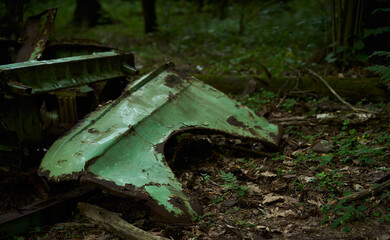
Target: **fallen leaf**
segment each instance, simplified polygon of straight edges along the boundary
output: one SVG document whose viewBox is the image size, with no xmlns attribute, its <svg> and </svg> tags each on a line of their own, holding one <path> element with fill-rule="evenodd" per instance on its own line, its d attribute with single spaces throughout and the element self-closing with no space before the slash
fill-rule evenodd
<svg viewBox="0 0 390 240">
<path fill-rule="evenodd" d="M 356 192 L 357 191 L 361 189 L 364 189 L 362 188 L 364 187 L 359 184 L 353 184 L 353 188 Z"/>
<path fill-rule="evenodd" d="M 311 199 L 307 200 L 307 202 L 314 205 L 318 207 L 321 207 L 322 205 L 322 203 L 316 201 Z"/>
<path fill-rule="evenodd" d="M 271 192 L 269 195 L 268 193 L 265 197 L 264 195 L 264 199 L 262 203 L 265 204 L 269 204 L 277 202 L 282 200 L 283 201 L 284 201 L 284 197 L 280 196 L 273 196 Z"/>
<path fill-rule="evenodd" d="M 271 172 L 267 171 L 259 174 L 262 176 L 267 177 L 276 177 L 277 175 Z"/>
<path fill-rule="evenodd" d="M 249 183 L 245 186 L 247 186 L 250 193 L 261 194 L 265 193 L 264 192 L 258 185 L 251 183 Z"/>
<path fill-rule="evenodd" d="M 299 179 L 305 181 L 307 183 L 313 182 L 315 179 L 315 177 L 304 176 L 300 176 Z"/>
<path fill-rule="evenodd" d="M 294 211 L 290 209 L 286 210 L 281 210 L 278 208 L 274 208 L 276 209 L 272 210 L 272 213 L 265 216 L 264 219 L 276 217 L 296 217 L 297 215 Z"/>
</svg>

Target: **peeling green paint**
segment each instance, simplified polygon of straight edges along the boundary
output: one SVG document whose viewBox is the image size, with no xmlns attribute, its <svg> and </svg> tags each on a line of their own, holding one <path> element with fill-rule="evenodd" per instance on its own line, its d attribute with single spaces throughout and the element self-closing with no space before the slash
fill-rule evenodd
<svg viewBox="0 0 390 240">
<path fill-rule="evenodd" d="M 152 197 L 161 205 L 163 205 L 165 209 L 167 209 L 168 212 L 173 212 L 176 216 L 176 214 L 180 214 L 183 212 L 178 208 L 173 206 L 169 201 L 171 198 L 172 194 L 166 186 L 145 186 L 145 189 L 149 194 Z"/>
<path fill-rule="evenodd" d="M 199 128 L 220 131 L 233 136 L 255 139 L 276 146 L 278 143 L 279 129 L 277 125 L 271 124 L 265 119 L 256 115 L 253 111 L 243 106 L 217 90 L 195 79 L 185 79 L 174 73 L 166 70 L 167 65 L 128 85 L 121 97 L 93 112 L 65 136 L 55 142 L 45 156 L 41 163 L 40 174 L 57 181 L 65 179 L 76 179 L 81 175 L 87 174 L 108 183 L 113 183 L 124 192 L 128 185 L 134 186 L 135 190 L 143 194 L 146 192 L 153 200 L 156 206 L 161 207 L 176 217 L 186 214 L 190 217 L 197 215 L 188 198 L 184 193 L 182 187 L 165 161 L 162 146 L 172 134 L 187 129 Z M 176 204 L 171 203 L 172 198 Z"/>
</svg>

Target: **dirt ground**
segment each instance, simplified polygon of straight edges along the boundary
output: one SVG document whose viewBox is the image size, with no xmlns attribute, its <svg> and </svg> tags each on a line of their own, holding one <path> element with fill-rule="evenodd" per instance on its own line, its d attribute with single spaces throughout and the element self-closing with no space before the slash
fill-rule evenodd
<svg viewBox="0 0 390 240">
<path fill-rule="evenodd" d="M 354 239 L 390 239 L 389 217 L 390 196 L 387 190 L 348 202 L 340 201 L 343 196 L 363 190 L 388 181 L 390 166 L 389 156 L 390 142 L 390 123 L 388 105 L 366 105 L 362 103 L 358 107 L 375 109 L 379 112 L 374 115 L 366 115 L 369 119 L 360 119 L 346 114 L 351 113 L 341 103 L 326 100 L 318 101 L 297 101 L 289 106 L 284 105 L 286 98 L 273 98 L 257 113 L 283 126 L 283 135 L 279 149 L 269 149 L 261 144 L 219 135 L 201 135 L 185 134 L 173 139 L 168 146 L 169 164 L 185 189 L 195 195 L 203 206 L 203 214 L 194 219 L 192 224 L 165 224 L 154 221 L 148 213 L 147 209 L 140 209 L 137 203 L 118 199 L 106 193 L 97 194 L 86 201 L 116 212 L 120 212 L 122 217 L 134 225 L 154 234 L 172 239 Z M 0 173 L 1 214 L 16 210 L 21 206 L 47 197 L 61 191 L 53 189 L 53 185 L 36 176 L 37 161 L 25 167 L 14 155 L 2 156 Z M 13 239 L 119 239 L 115 235 L 89 222 L 75 208 L 67 221 L 46 226 L 37 227 Z M 317 116 L 326 113 L 333 113 L 337 117 L 324 120 Z"/>
</svg>

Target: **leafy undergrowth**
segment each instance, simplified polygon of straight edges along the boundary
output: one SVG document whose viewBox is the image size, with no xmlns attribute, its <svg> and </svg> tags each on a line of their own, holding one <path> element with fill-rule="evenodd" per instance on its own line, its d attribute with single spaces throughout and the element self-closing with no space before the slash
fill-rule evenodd
<svg viewBox="0 0 390 240">
<path fill-rule="evenodd" d="M 185 239 L 204 239 L 227 238 L 238 239 L 287 238 L 320 239 L 329 238 L 386 239 L 390 233 L 390 207 L 390 193 L 386 190 L 374 195 L 370 194 L 366 197 L 347 202 L 341 198 L 356 192 L 381 184 L 389 179 L 390 120 L 388 118 L 388 113 L 385 109 L 381 114 L 370 120 L 363 122 L 355 122 L 349 119 L 328 123 L 320 122 L 314 117 L 309 117 L 298 124 L 285 126 L 280 151 L 264 157 L 246 155 L 242 152 L 218 149 L 211 160 L 202 163 L 202 167 L 195 167 L 177 173 L 186 187 L 201 196 L 201 201 L 205 207 L 204 214 L 195 220 L 199 223 L 182 232 Z M 299 103 L 291 104 L 292 100 L 284 101 L 285 105 L 281 104 L 279 108 L 270 113 L 270 118 L 275 120 L 294 114 L 294 108 Z M 263 105 L 270 107 L 281 100 L 270 94 L 266 94 L 261 98 L 255 96 L 252 100 L 263 101 L 270 100 Z M 309 109 L 307 113 L 315 115 L 322 110 Z M 309 102 L 304 103 L 314 108 L 321 104 Z M 335 102 L 321 100 L 322 105 Z M 256 144 L 251 148 L 258 149 Z"/>
<path fill-rule="evenodd" d="M 135 53 L 137 66 L 142 73 L 166 61 L 172 61 L 179 65 L 189 66 L 190 69 L 211 74 L 264 75 L 261 65 L 265 65 L 272 74 L 278 75 L 292 67 L 304 65 L 313 65 L 306 60 L 315 53 L 319 46 L 323 46 L 327 40 L 326 25 L 329 20 L 326 15 L 326 7 L 321 2 L 298 0 L 276 3 L 267 8 L 257 10 L 252 21 L 248 22 L 243 33 L 238 34 L 242 3 L 230 3 L 226 8 L 226 19 L 221 19 L 213 13 L 213 4 L 207 4 L 200 11 L 193 1 L 156 1 L 156 7 L 159 31 L 155 33 L 146 35 L 143 32 L 143 22 L 141 1 L 114 1 L 100 0 L 104 13 L 112 19 L 111 23 L 98 25 L 94 27 L 85 29 L 73 23 L 72 19 L 76 4 L 74 0 L 54 1 L 56 0 L 43 1 L 31 0 L 26 7 L 26 16 L 37 14 L 45 9 L 57 7 L 58 11 L 56 17 L 55 30 L 51 38 L 60 39 L 67 39 L 71 38 L 96 40 L 106 45 Z M 259 6 L 254 2 L 246 11 L 246 18 Z"/>
<path fill-rule="evenodd" d="M 303 98 L 282 98 L 274 93 L 262 90 L 240 101 L 258 114 L 284 126 L 282 141 L 278 150 L 261 155 L 260 151 L 267 152 L 267 148 L 258 143 L 248 143 L 219 136 L 204 136 L 184 135 L 178 139 L 178 153 L 171 163 L 176 175 L 186 189 L 196 195 L 204 208 L 203 214 L 193 219 L 194 223 L 187 225 L 165 225 L 150 221 L 144 215 L 128 220 L 137 226 L 154 233 L 175 239 L 338 239 L 386 239 L 390 236 L 389 223 L 390 193 L 386 190 L 374 195 L 348 202 L 339 199 L 345 196 L 388 181 L 390 166 L 389 158 L 390 136 L 389 104 L 368 104 L 362 101 L 357 106 L 383 111 L 366 121 L 345 117 L 347 108 L 328 99 Z M 213 17 L 209 9 L 196 13 L 191 1 L 160 1 L 157 10 L 160 32 L 150 35 L 143 35 L 141 4 L 137 1 L 101 1 L 104 10 L 108 11 L 114 22 L 88 29 L 81 29 L 70 22 L 76 2 L 68 0 L 59 2 L 54 38 L 85 38 L 97 40 L 110 46 L 135 52 L 136 64 L 141 71 L 146 71 L 166 61 L 173 61 L 182 69 L 218 75 L 223 74 L 260 76 L 264 74 L 262 64 L 274 75 L 279 75 L 289 69 L 316 65 L 307 60 L 326 40 L 325 26 L 328 20 L 316 1 L 295 0 L 263 10 L 248 26 L 242 35 L 237 34 L 239 12 L 236 5 L 228 8 L 229 17 L 223 20 Z M 27 234 L 15 239 L 116 239 L 113 235 L 89 223 L 77 213 L 66 223 L 34 229 Z M 36 14 L 58 1 L 30 1 L 36 8 L 28 8 L 25 14 Z M 317 114 L 329 112 L 330 108 L 338 118 L 328 121 L 317 120 Z M 132 216 L 135 207 L 125 212 L 124 216 Z M 198 146 L 195 154 L 190 148 L 194 146 Z M 181 146 L 188 141 L 190 147 Z"/>
<path fill-rule="evenodd" d="M 194 194 L 203 206 L 203 214 L 193 219 L 193 224 L 166 225 L 152 221 L 144 214 L 134 214 L 135 207 L 127 206 L 126 210 L 118 206 L 116 212 L 122 212 L 122 217 L 139 215 L 136 219 L 127 219 L 135 225 L 152 233 L 174 239 L 366 239 L 387 239 L 390 235 L 390 194 L 387 189 L 352 201 L 344 201 L 343 197 L 373 187 L 389 180 L 390 172 L 390 124 L 388 104 L 367 104 L 359 103 L 360 107 L 375 109 L 381 113 L 366 120 L 357 120 L 352 117 L 342 120 L 344 116 L 349 116 L 348 111 L 340 110 L 333 113 L 339 116 L 329 121 L 320 121 L 317 117 L 320 113 L 325 114 L 326 105 L 331 105 L 335 108 L 344 109 L 341 105 L 326 99 L 316 100 L 288 99 L 280 98 L 275 94 L 268 93 L 260 95 L 256 94 L 243 100 L 256 109 L 257 103 L 261 102 L 263 107 L 256 110 L 259 115 L 267 114 L 271 122 L 278 122 L 284 126 L 283 135 L 279 149 L 272 151 L 259 143 L 230 138 L 220 135 L 197 135 L 186 133 L 175 138 L 176 143 L 169 154 L 175 157 L 168 162 L 185 189 Z M 115 236 L 91 224 L 76 213 L 74 217 L 66 223 L 34 230 L 21 239 L 115 239 Z M 306 112 L 300 115 L 300 120 L 296 122 L 297 111 L 302 112 L 302 105 L 306 106 Z M 97 200 L 96 204 L 105 205 L 103 201 Z"/>
</svg>

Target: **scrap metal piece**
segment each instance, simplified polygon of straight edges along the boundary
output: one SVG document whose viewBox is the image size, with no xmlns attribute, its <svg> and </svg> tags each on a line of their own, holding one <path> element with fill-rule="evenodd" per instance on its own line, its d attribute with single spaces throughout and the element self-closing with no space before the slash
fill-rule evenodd
<svg viewBox="0 0 390 240">
<path fill-rule="evenodd" d="M 4 65 L 0 65 L 0 85 L 6 85 L 9 92 L 20 95 L 29 95 L 45 93 L 61 89 L 79 86 L 81 85 L 129 76 L 123 69 L 123 65 L 134 66 L 134 58 L 132 53 L 125 53 L 117 51 L 109 51 L 80 56 L 70 57 L 59 59 L 39 61 L 34 61 L 10 64 Z"/>
<path fill-rule="evenodd" d="M 118 51 L 107 51 L 81 56 L 76 56 L 50 60 L 31 61 L 4 65 L 0 65 L 0 118 L 0 133 L 0 145 L 12 143 L 17 148 L 32 149 L 39 145 L 43 140 L 48 139 L 47 134 L 58 135 L 69 129 L 79 120 L 78 116 L 83 116 L 94 109 L 102 102 L 119 96 L 126 84 L 135 74 L 124 70 L 124 66 L 134 68 L 134 54 Z M 28 150 L 24 150 L 28 155 Z"/>
<path fill-rule="evenodd" d="M 51 33 L 54 29 L 54 23 L 57 9 L 49 9 L 35 16 L 29 17 L 26 22 L 23 29 L 21 39 L 24 44 L 17 54 L 16 58 L 16 62 L 21 62 L 39 59 L 44 51 L 47 41 Z"/>
<path fill-rule="evenodd" d="M 67 130 L 71 127 L 69 126 L 74 126 L 78 119 L 77 112 L 76 95 L 76 91 L 71 89 L 69 90 L 65 90 L 57 91 L 56 94 L 58 102 L 59 108 L 59 114 L 61 123 L 62 123 Z"/>
<path fill-rule="evenodd" d="M 41 226 L 44 224 L 54 224 L 52 223 L 63 221 L 70 216 L 78 201 L 85 201 L 86 198 L 98 192 L 97 188 L 89 186 L 82 186 L 66 193 L 57 195 L 52 197 L 17 209 L 17 211 L 0 215 L 0 239 L 11 239 L 15 236 L 23 233 L 34 227 Z"/>
<path fill-rule="evenodd" d="M 164 151 L 164 145 L 169 138 L 177 133 L 193 129 L 202 129 L 216 131 L 238 137 L 248 138 L 260 141 L 276 148 L 280 139 L 280 130 L 278 126 L 270 123 L 265 119 L 256 115 L 253 111 L 241 105 L 216 89 L 193 78 L 184 78 L 167 69 L 173 64 L 167 64 L 153 72 L 128 85 L 122 95 L 114 101 L 104 105 L 84 119 L 67 134 L 53 144 L 41 162 L 39 173 L 55 181 L 77 179 L 81 177 L 81 181 L 94 183 L 118 195 L 135 197 L 145 199 L 155 217 L 168 222 L 190 222 L 192 217 L 202 212 L 195 200 L 185 194 L 181 184 L 176 178 L 165 160 Z"/>
</svg>

